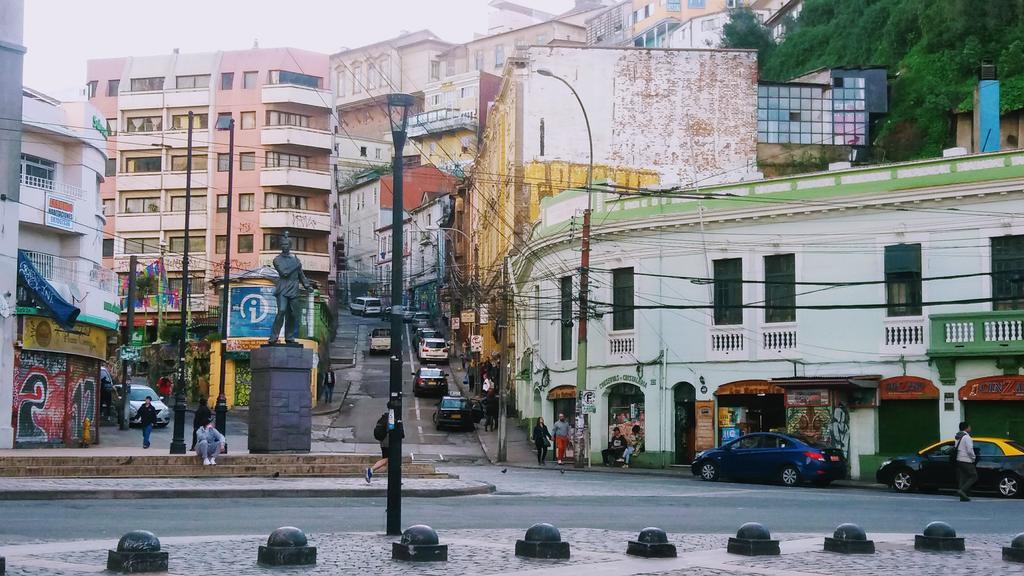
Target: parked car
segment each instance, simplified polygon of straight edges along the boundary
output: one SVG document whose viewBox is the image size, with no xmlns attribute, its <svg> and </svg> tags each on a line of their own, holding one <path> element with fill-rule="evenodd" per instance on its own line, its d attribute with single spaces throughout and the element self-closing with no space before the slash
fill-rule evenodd
<svg viewBox="0 0 1024 576">
<path fill-rule="evenodd" d="M 696 455 L 691 467 L 692 473 L 707 482 L 724 478 L 752 481 L 775 481 L 787 486 L 794 486 L 806 481 L 821 487 L 846 476 L 846 458 L 841 450 L 826 447 L 813 440 L 781 433 L 752 433 L 741 437 L 720 447 L 703 451 Z"/>
<path fill-rule="evenodd" d="M 423 338 L 418 345 L 418 354 L 420 362 L 440 362 L 447 363 L 449 360 L 449 351 L 448 344 L 444 339 L 438 338 Z"/>
<path fill-rule="evenodd" d="M 413 333 L 411 346 L 416 347 L 425 339 L 430 338 L 442 338 L 442 334 L 438 331 L 431 328 L 420 328 Z"/>
<path fill-rule="evenodd" d="M 484 417 L 483 409 L 478 402 L 473 402 L 461 396 L 452 395 L 442 397 L 433 416 L 435 427 L 439 430 L 445 427 L 459 428 L 465 430 L 473 430 L 475 426 Z"/>
<path fill-rule="evenodd" d="M 415 319 L 416 310 L 407 308 L 402 310 L 402 319 L 404 323 L 413 323 Z"/>
<path fill-rule="evenodd" d="M 164 427 L 169 424 L 171 416 L 171 412 L 164 402 L 160 400 L 159 395 L 151 388 L 147 386 L 132 384 L 129 390 L 129 424 L 140 424 L 140 419 L 137 414 L 138 409 L 143 403 L 147 396 L 151 398 L 151 402 L 157 412 L 157 421 L 155 426 L 160 427 Z"/>
<path fill-rule="evenodd" d="M 371 331 L 369 339 L 369 353 L 372 354 L 375 352 L 389 352 L 391 348 L 391 332 L 389 328 L 376 328 Z"/>
<path fill-rule="evenodd" d="M 902 456 L 884 461 L 876 473 L 876 480 L 900 492 L 909 492 L 916 490 L 957 489 L 956 468 L 951 459 L 955 446 L 953 438 L 933 444 L 921 450 L 916 455 Z M 978 481 L 974 488 L 980 491 L 993 491 L 1004 497 L 1010 498 L 1022 496 L 1021 484 L 1024 479 L 1024 445 L 1013 440 L 987 437 L 977 437 L 973 439 L 977 461 Z"/>
<path fill-rule="evenodd" d="M 442 397 L 449 393 L 447 374 L 440 369 L 435 367 L 422 367 L 413 373 L 414 378 L 413 383 L 413 395 L 417 397 L 428 395 Z"/>
<path fill-rule="evenodd" d="M 355 315 L 372 316 L 381 314 L 383 310 L 381 300 L 375 297 L 359 297 L 350 303 L 350 311 Z"/>
<path fill-rule="evenodd" d="M 428 327 L 432 326 L 432 320 L 431 316 L 429 312 L 415 312 L 413 320 L 416 326 L 423 327 Z"/>
</svg>

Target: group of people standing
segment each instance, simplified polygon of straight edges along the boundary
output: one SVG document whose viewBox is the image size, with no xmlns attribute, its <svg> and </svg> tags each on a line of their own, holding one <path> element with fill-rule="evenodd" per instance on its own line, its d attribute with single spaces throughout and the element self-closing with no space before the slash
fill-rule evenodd
<svg viewBox="0 0 1024 576">
<path fill-rule="evenodd" d="M 539 417 L 533 429 L 532 440 L 536 448 L 538 465 L 544 466 L 546 461 L 548 452 L 553 440 L 555 447 L 554 459 L 561 466 L 565 458 L 565 453 L 570 441 L 571 429 L 564 413 L 560 413 L 557 420 L 549 431 L 543 417 Z M 643 433 L 640 425 L 634 425 L 631 430 L 632 434 L 632 440 L 627 440 L 618 427 L 614 428 L 606 449 L 602 450 L 602 457 L 605 466 L 610 466 L 615 463 L 621 461 L 624 468 L 628 468 L 631 458 L 635 454 L 643 451 Z"/>
</svg>

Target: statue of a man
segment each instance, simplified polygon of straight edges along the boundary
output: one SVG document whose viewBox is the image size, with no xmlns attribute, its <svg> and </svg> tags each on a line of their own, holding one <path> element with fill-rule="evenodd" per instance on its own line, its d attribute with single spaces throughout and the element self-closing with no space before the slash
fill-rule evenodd
<svg viewBox="0 0 1024 576">
<path fill-rule="evenodd" d="M 274 345 L 277 341 L 283 325 L 285 329 L 285 343 L 294 343 L 298 333 L 301 310 L 300 293 L 300 285 L 307 290 L 311 290 L 309 280 L 305 277 L 300 260 L 290 252 L 291 242 L 287 230 L 280 242 L 281 253 L 273 259 L 273 265 L 279 276 L 275 284 L 275 295 L 277 303 L 277 314 L 273 323 L 269 343 Z"/>
</svg>

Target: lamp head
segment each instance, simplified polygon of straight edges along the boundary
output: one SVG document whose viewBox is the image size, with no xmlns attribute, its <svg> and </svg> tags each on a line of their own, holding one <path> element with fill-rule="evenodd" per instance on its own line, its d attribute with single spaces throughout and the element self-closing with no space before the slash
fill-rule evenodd
<svg viewBox="0 0 1024 576">
<path fill-rule="evenodd" d="M 547 77 L 554 77 L 554 74 L 549 70 L 544 68 L 540 68 L 535 71 L 540 75 Z"/>
<path fill-rule="evenodd" d="M 405 132 L 407 125 L 408 115 L 408 111 L 415 103 L 415 99 L 411 94 L 397 93 L 390 93 L 386 97 L 390 123 L 392 132 Z"/>
</svg>

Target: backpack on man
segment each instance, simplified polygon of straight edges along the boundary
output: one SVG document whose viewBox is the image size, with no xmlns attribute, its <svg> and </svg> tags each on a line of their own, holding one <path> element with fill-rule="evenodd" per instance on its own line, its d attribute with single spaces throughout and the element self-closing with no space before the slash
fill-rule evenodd
<svg viewBox="0 0 1024 576">
<path fill-rule="evenodd" d="M 373 431 L 373 436 L 378 442 L 382 441 L 387 437 L 388 431 L 388 414 L 384 413 L 378 420 Z"/>
</svg>

